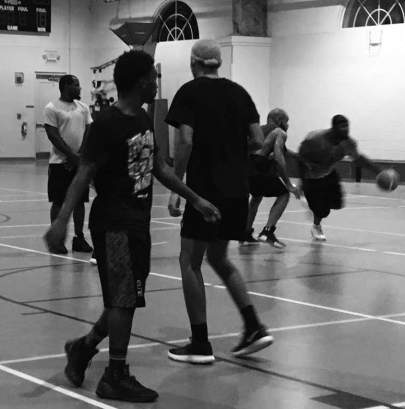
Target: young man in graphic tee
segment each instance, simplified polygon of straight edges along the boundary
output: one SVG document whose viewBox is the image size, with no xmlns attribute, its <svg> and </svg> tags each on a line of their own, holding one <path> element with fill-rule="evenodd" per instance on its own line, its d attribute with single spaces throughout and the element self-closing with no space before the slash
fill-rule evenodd
<svg viewBox="0 0 405 409">
<path fill-rule="evenodd" d="M 79 152 L 85 135 L 92 120 L 89 107 L 80 100 L 81 87 L 77 77 L 70 75 L 65 75 L 60 79 L 59 86 L 61 95 L 57 101 L 51 102 L 46 106 L 44 112 L 46 133 L 51 143 L 51 155 L 49 163 L 48 194 L 49 200 L 52 204 L 50 213 L 51 223 L 56 219 L 64 201 L 66 193 L 76 173 L 79 162 Z M 89 192 L 87 188 L 73 212 L 75 236 L 72 245 L 72 250 L 80 252 L 92 252 L 92 248 L 85 240 L 83 230 L 85 215 L 85 202 L 89 202 Z M 65 255 L 68 251 L 62 242 L 58 247 L 50 249 L 53 253 Z"/>
<path fill-rule="evenodd" d="M 215 360 L 208 338 L 204 281 L 201 272 L 201 264 L 206 253 L 209 263 L 226 285 L 244 320 L 245 330 L 240 343 L 233 350 L 234 356 L 245 356 L 263 348 L 273 343 L 273 338 L 259 320 L 239 272 L 229 259 L 227 254 L 229 240 L 243 240 L 247 222 L 249 192 L 248 179 L 248 148 L 249 136 L 251 149 L 258 149 L 263 145 L 264 137 L 259 124 L 259 116 L 251 97 L 242 87 L 231 81 L 217 76 L 222 61 L 218 44 L 210 40 L 200 40 L 192 47 L 191 68 L 194 79 L 182 86 L 175 96 L 169 111 L 166 121 L 179 130 L 176 142 L 174 164 L 176 175 L 182 179 L 187 169 L 187 185 L 217 206 L 221 213 L 221 223 L 208 224 L 193 207 L 191 203 L 187 202 L 182 220 L 180 265 L 186 306 L 191 326 L 192 337 L 190 345 L 169 350 L 169 358 L 182 362 L 209 363 Z M 172 215 L 179 215 L 179 197 L 173 193 L 168 204 Z"/>
<path fill-rule="evenodd" d="M 92 125 L 82 153 L 81 164 L 58 217 L 45 237 L 48 245 L 55 245 L 63 240 L 70 214 L 93 177 L 97 194 L 90 215 L 90 225 L 101 282 L 105 310 L 90 332 L 85 336 L 66 343 L 65 347 L 68 361 L 65 371 L 67 377 L 75 386 L 80 386 L 84 379 L 85 371 L 92 357 L 98 352 L 96 346 L 109 335 L 109 363 L 95 393 L 102 398 L 138 402 L 152 402 L 159 396 L 156 392 L 143 386 L 130 374 L 126 358 L 135 308 L 145 307 L 144 291 L 146 279 L 149 273 L 151 244 L 149 231 L 151 212 L 153 174 L 165 185 L 190 201 L 193 207 L 209 222 L 215 222 L 221 217 L 217 209 L 186 186 L 176 177 L 157 152 L 153 132 L 152 122 L 141 106 L 145 103 L 150 103 L 154 100 L 157 89 L 156 81 L 157 75 L 152 57 L 141 51 L 131 51 L 123 54 L 116 63 L 114 77 L 119 97 L 116 105 L 105 110 Z"/>
</svg>

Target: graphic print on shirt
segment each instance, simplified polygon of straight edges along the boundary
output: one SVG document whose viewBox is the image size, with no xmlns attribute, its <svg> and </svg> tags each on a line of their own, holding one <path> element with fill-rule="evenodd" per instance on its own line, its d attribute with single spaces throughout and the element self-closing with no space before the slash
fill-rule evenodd
<svg viewBox="0 0 405 409">
<path fill-rule="evenodd" d="M 129 176 L 134 182 L 134 188 L 133 193 L 135 195 L 151 186 L 152 182 L 152 175 L 154 155 L 154 140 L 152 131 L 148 131 L 144 134 L 140 133 L 128 139 L 128 172 Z"/>
</svg>

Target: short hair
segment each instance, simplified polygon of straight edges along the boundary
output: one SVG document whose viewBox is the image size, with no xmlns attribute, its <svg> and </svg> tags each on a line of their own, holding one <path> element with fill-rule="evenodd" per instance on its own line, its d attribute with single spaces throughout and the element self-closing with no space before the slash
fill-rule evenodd
<svg viewBox="0 0 405 409">
<path fill-rule="evenodd" d="M 69 74 L 61 77 L 59 81 L 59 88 L 60 92 L 63 92 L 66 86 L 71 85 L 72 85 L 77 77 L 73 75 L 69 75 Z"/>
<path fill-rule="evenodd" d="M 132 50 L 123 53 L 117 60 L 114 70 L 114 80 L 118 93 L 124 93 L 130 91 L 142 77 L 148 75 L 154 66 L 154 58 L 149 54 L 140 50 Z"/>
<path fill-rule="evenodd" d="M 267 119 L 268 122 L 273 122 L 275 125 L 280 126 L 283 119 L 287 119 L 288 121 L 288 114 L 284 110 L 279 108 L 275 108 L 269 112 Z"/>
<path fill-rule="evenodd" d="M 349 122 L 348 118 L 340 114 L 333 116 L 332 121 L 332 127 L 334 128 L 338 126 L 340 124 L 348 124 Z"/>
<path fill-rule="evenodd" d="M 207 39 L 203 39 L 196 42 L 193 46 L 191 52 L 191 61 L 199 64 L 205 68 L 215 70 L 219 68 L 222 64 L 221 50 L 219 44 L 214 40 Z"/>
</svg>

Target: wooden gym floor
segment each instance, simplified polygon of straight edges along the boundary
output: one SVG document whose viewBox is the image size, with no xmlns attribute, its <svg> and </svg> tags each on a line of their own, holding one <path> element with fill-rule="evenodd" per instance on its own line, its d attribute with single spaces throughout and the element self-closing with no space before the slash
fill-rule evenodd
<svg viewBox="0 0 405 409">
<path fill-rule="evenodd" d="M 283 252 L 264 244 L 240 248 L 236 242 L 231 245 L 230 257 L 240 268 L 263 321 L 273 330 L 276 340 L 274 345 L 249 359 L 234 359 L 229 352 L 237 341 L 242 322 L 227 293 L 208 266 L 204 266 L 208 304 L 209 328 L 217 360 L 213 366 L 201 367 L 180 364 L 167 359 L 168 345 L 186 342 L 189 332 L 182 292 L 178 262 L 179 244 L 179 219 L 171 219 L 166 211 L 167 191 L 158 184 L 155 189 L 152 230 L 153 246 L 152 272 L 148 282 L 147 308 L 136 312 L 129 356 L 133 372 L 146 385 L 158 390 L 160 398 L 156 403 L 135 405 L 111 401 L 102 401 L 93 393 L 109 356 L 105 349 L 95 357 L 82 388 L 72 388 L 63 377 L 64 364 L 63 345 L 65 340 L 84 334 L 100 314 L 102 303 L 97 268 L 88 264 L 86 254 L 70 254 L 66 257 L 48 255 L 41 238 L 48 225 L 49 206 L 46 195 L 47 169 L 45 164 L 23 163 L 2 163 L 0 175 L 0 408 L 26 409 L 129 408 L 133 407 L 175 409 L 325 409 L 329 408 L 358 409 L 405 407 L 405 186 L 390 194 L 383 194 L 372 184 L 346 184 L 347 198 L 346 208 L 331 215 L 323 226 L 329 240 L 323 244 L 312 244 L 309 232 L 311 221 L 301 203 L 292 199 L 277 231 L 289 246 Z M 271 199 L 262 204 L 255 231 L 263 226 Z"/>
</svg>

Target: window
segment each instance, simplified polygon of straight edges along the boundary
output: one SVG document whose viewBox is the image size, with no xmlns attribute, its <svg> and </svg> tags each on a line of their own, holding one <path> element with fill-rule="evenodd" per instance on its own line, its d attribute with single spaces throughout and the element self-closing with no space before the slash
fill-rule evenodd
<svg viewBox="0 0 405 409">
<path fill-rule="evenodd" d="M 158 22 L 159 26 L 157 42 L 176 41 L 195 39 L 199 39 L 199 33 L 197 20 L 193 12 L 189 6 L 183 2 L 179 1 L 173 1 L 163 8 L 158 17 Z"/>
<path fill-rule="evenodd" d="M 405 0 L 352 0 L 347 7 L 344 22 L 344 27 L 359 27 L 372 26 L 396 24 L 401 24 L 405 22 Z"/>
</svg>

